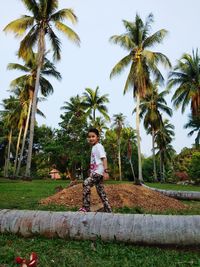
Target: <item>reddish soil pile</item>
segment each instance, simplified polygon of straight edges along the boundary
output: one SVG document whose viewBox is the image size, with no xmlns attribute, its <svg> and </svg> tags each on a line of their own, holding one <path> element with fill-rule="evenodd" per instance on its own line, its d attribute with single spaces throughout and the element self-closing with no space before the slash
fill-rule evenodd
<svg viewBox="0 0 200 267">
<path fill-rule="evenodd" d="M 105 185 L 105 190 L 112 208 L 133 207 L 137 207 L 141 208 L 146 211 L 156 212 L 170 210 L 182 210 L 188 208 L 183 203 L 175 199 L 165 196 L 160 193 L 141 186 L 132 185 L 128 184 L 120 184 L 118 185 Z M 82 203 L 82 184 L 78 184 L 73 186 L 66 188 L 59 192 L 54 195 L 40 201 L 41 204 L 45 205 L 52 204 L 63 205 L 67 207 L 81 207 Z M 102 208 L 102 205 L 98 195 L 94 186 L 91 191 L 91 210 L 96 211 Z"/>
</svg>

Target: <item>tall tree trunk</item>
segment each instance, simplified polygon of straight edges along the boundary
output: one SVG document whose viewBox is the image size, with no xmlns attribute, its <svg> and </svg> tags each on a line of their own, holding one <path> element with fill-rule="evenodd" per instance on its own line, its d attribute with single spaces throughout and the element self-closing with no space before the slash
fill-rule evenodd
<svg viewBox="0 0 200 267">
<path fill-rule="evenodd" d="M 165 165 L 163 160 L 162 172 L 163 174 L 163 179 L 162 177 L 164 183 L 165 181 Z"/>
<path fill-rule="evenodd" d="M 16 171 L 18 159 L 19 148 L 20 144 L 21 137 L 23 126 L 22 124 L 19 131 L 19 133 L 17 142 L 16 151 L 15 160 L 14 164 L 13 175 L 14 177 L 16 175 Z"/>
<path fill-rule="evenodd" d="M 20 155 L 20 156 L 17 168 L 16 175 L 17 176 L 19 176 L 20 168 L 21 168 L 21 164 L 24 152 L 25 143 L 27 135 L 29 125 L 30 117 L 31 110 L 32 104 L 32 99 L 30 99 L 28 111 L 26 122 L 25 129 L 24 128 L 24 133 L 23 137 L 21 150 Z"/>
<path fill-rule="evenodd" d="M 122 177 L 121 164 L 121 142 L 119 138 L 118 141 L 118 160 L 119 174 L 119 180 L 122 181 Z"/>
<path fill-rule="evenodd" d="M 27 162 L 26 166 L 25 177 L 30 177 L 31 173 L 31 164 L 32 154 L 33 142 L 34 134 L 35 120 L 35 116 L 37 108 L 37 98 L 39 90 L 40 82 L 40 76 L 41 70 L 43 63 L 44 54 L 45 50 L 45 39 L 44 41 L 45 34 L 44 29 L 41 29 L 40 32 L 38 46 L 38 62 L 35 87 L 33 98 L 33 100 L 31 114 L 30 133 L 29 143 L 28 152 Z"/>
<path fill-rule="evenodd" d="M 161 148 L 160 153 L 160 172 L 161 182 L 162 182 L 164 178 L 163 175 L 163 163 L 164 165 L 163 160 L 163 151 Z"/>
<path fill-rule="evenodd" d="M 96 113 L 95 115 L 95 109 L 93 109 L 93 120 L 95 123 L 96 115 L 95 117 Z"/>
<path fill-rule="evenodd" d="M 7 177 L 8 177 L 9 168 L 10 162 L 10 153 L 12 138 L 12 130 L 11 128 L 8 139 L 8 144 L 7 157 L 5 161 L 4 172 L 4 176 Z"/>
<path fill-rule="evenodd" d="M 162 179 L 162 159 L 160 158 L 162 158 L 161 154 L 161 150 L 159 151 L 160 161 L 160 177 L 159 181 L 163 180 Z"/>
<path fill-rule="evenodd" d="M 141 155 L 140 136 L 140 121 L 139 117 L 140 113 L 140 107 L 139 109 L 140 103 L 140 98 L 139 94 L 137 94 L 136 99 L 136 127 L 137 139 L 138 155 L 138 178 L 136 178 L 136 184 L 141 184 L 143 182 L 142 171 L 142 166 Z"/>
<path fill-rule="evenodd" d="M 131 159 L 129 159 L 129 163 L 130 163 L 133 176 L 134 180 L 135 182 L 136 180 L 136 178 L 133 166 Z"/>
<path fill-rule="evenodd" d="M 154 173 L 154 181 L 157 182 L 158 181 L 157 176 L 156 164 L 155 151 L 155 133 L 153 129 L 152 131 L 152 145 L 153 159 Z"/>
</svg>

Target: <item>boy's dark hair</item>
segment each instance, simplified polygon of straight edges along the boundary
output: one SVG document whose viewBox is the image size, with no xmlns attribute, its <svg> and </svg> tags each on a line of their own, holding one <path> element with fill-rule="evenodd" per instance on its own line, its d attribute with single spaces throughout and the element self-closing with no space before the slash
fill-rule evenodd
<svg viewBox="0 0 200 267">
<path fill-rule="evenodd" d="M 91 132 L 96 134 L 98 138 L 99 136 L 99 131 L 95 128 L 90 128 L 88 131 L 89 134 Z"/>
</svg>

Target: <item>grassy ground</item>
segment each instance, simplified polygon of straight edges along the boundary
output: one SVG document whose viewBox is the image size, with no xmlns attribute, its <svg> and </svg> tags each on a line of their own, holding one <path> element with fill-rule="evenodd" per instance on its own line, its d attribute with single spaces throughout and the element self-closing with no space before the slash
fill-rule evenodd
<svg viewBox="0 0 200 267">
<path fill-rule="evenodd" d="M 13 267 L 17 265 L 14 262 L 15 257 L 18 256 L 24 257 L 28 259 L 29 255 L 33 251 L 37 253 L 39 257 L 39 267 L 56 267 L 54 266 L 64 267 L 68 266 L 73 267 L 81 267 L 85 266 L 90 267 L 99 267 L 103 266 L 108 267 L 129 267 L 133 266 L 135 267 L 139 266 L 148 267 L 186 267 L 193 266 L 200 267 L 200 250 L 196 248 L 192 250 L 183 250 L 175 248 L 167 249 L 152 247 L 148 247 L 136 246 L 119 243 L 106 243 L 99 241 L 95 242 L 89 241 L 70 241 L 58 239 L 47 239 L 39 237 L 26 239 L 17 237 L 13 235 L 0 235 L 0 266 L 9 267 Z"/>
<path fill-rule="evenodd" d="M 159 189 L 172 190 L 189 191 L 199 191 L 200 193 L 200 186 L 188 185 L 182 185 L 172 184 L 156 183 L 146 183 L 146 185 L 149 185 L 147 186 L 157 188 Z"/>
<path fill-rule="evenodd" d="M 66 207 L 57 205 L 42 206 L 37 203 L 42 198 L 55 194 L 55 188 L 58 186 L 66 187 L 70 182 L 61 180 L 60 181 L 46 180 L 33 180 L 32 182 L 24 181 L 16 181 L 0 178 L 0 209 L 33 209 L 59 211 L 67 211 Z M 190 206 L 190 209 L 183 211 L 175 212 L 177 211 L 168 211 L 163 214 L 186 214 L 190 215 L 196 214 L 200 214 L 200 201 L 183 201 Z M 167 184 L 160 184 L 162 185 L 154 184 L 147 184 L 154 187 L 162 186 L 159 188 L 168 189 L 177 188 L 177 190 L 183 190 L 183 187 L 186 191 L 188 189 L 194 191 L 195 187 L 196 191 L 200 189 L 199 187 L 191 186 L 182 186 Z M 129 208 L 125 207 L 121 209 L 115 209 L 114 212 L 127 213 L 146 213 L 140 208 Z M 120 183 L 115 181 L 109 181 L 106 183 Z M 76 208 L 69 210 L 77 210 Z"/>
<path fill-rule="evenodd" d="M 13 267 L 17 265 L 14 262 L 14 257 L 19 256 L 28 258 L 31 252 L 34 251 L 39 255 L 40 262 L 38 267 L 53 267 L 55 266 L 64 267 L 68 266 L 73 267 L 81 267 L 85 266 L 90 267 L 99 267 L 103 266 L 108 267 L 134 266 L 153 267 L 187 267 L 192 266 L 200 267 L 200 249 L 196 248 L 193 250 L 186 250 L 174 248 L 168 249 L 166 248 L 146 247 L 115 243 L 104 243 L 99 240 L 95 243 L 91 241 L 73 241 L 57 239 L 47 239 L 40 237 L 36 237 L 27 239 L 12 235 L 8 235 L 0 234 L 0 267 Z M 31 209 L 66 210 L 66 208 L 57 206 L 45 207 L 38 206 L 38 202 L 41 198 L 46 197 L 55 193 L 55 187 L 60 185 L 64 187 L 69 183 L 66 181 L 37 180 L 31 182 L 19 181 L 13 181 L 4 179 L 0 179 L 0 209 L 6 208 L 13 209 Z M 192 214 L 200 214 L 200 202 L 188 202 L 194 206 Z M 128 213 L 144 213 L 139 209 L 130 209 L 126 208 L 117 211 L 119 212 Z M 166 187 L 169 185 L 162 185 L 162 189 Z"/>
</svg>

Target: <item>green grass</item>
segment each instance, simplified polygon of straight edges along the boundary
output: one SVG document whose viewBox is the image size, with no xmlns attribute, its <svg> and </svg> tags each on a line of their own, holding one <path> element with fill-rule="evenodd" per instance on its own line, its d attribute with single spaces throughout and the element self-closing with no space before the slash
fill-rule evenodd
<svg viewBox="0 0 200 267">
<path fill-rule="evenodd" d="M 172 248 L 171 249 L 154 247 L 147 247 L 137 246 L 120 243 L 105 243 L 100 240 L 94 242 L 92 241 L 73 241 L 57 239 L 48 239 L 40 237 L 27 239 L 18 237 L 13 235 L 4 235 L 0 235 L 0 266 L 9 267 L 13 267 L 17 265 L 14 262 L 15 257 L 18 256 L 24 257 L 28 259 L 29 255 L 33 251 L 37 253 L 39 258 L 39 263 L 38 267 L 68 267 L 66 266 L 75 267 L 103 267 L 101 266 L 110 267 L 132 267 L 130 266 L 139 267 L 179 267 L 200 266 L 200 250 L 197 248 L 192 250 Z"/>
<path fill-rule="evenodd" d="M 150 187 L 159 188 L 157 189 L 172 190 L 189 191 L 199 191 L 200 193 L 200 186 L 188 185 L 181 185 L 173 184 L 157 183 L 146 183 L 146 185 L 148 185 Z"/>
<path fill-rule="evenodd" d="M 55 187 L 60 186 L 65 187 L 67 186 L 69 182 L 61 180 L 62 181 L 44 180 L 34 180 L 30 182 L 28 181 L 10 180 L 4 179 L 0 179 L 0 208 L 2 209 L 6 208 L 13 209 L 38 209 L 38 208 L 42 209 L 38 203 L 38 201 L 42 198 L 44 198 L 54 194 L 55 192 Z"/>
<path fill-rule="evenodd" d="M 190 250 L 177 249 L 173 248 L 169 249 L 165 248 L 135 246 L 131 245 L 115 243 L 105 243 L 100 240 L 96 242 L 88 241 L 78 241 L 55 239 L 48 239 L 41 237 L 28 238 L 28 239 L 9 234 L 0 234 L 0 267 L 13 267 L 17 265 L 14 262 L 14 257 L 19 256 L 28 258 L 31 252 L 34 251 L 39 255 L 39 267 L 52 267 L 56 266 L 63 267 L 67 266 L 74 267 L 99 267 L 103 266 L 108 267 L 118 267 L 125 266 L 129 267 L 134 266 L 153 267 L 177 267 L 200 266 L 200 249 Z M 6 208 L 13 209 L 40 209 L 47 210 L 66 210 L 66 207 L 54 206 L 43 207 L 38 204 L 39 200 L 55 193 L 55 187 L 60 185 L 64 187 L 69 183 L 67 181 L 35 180 L 29 182 L 0 179 L 0 209 Z M 145 213 L 139 208 L 130 209 L 125 207 L 115 212 L 130 213 Z M 185 203 L 195 206 L 193 210 L 194 214 L 200 214 L 196 211 L 200 209 L 200 202 L 188 201 Z"/>
<path fill-rule="evenodd" d="M 59 186 L 66 187 L 69 183 L 69 181 L 59 180 L 61 181 L 45 180 L 34 180 L 30 182 L 26 181 L 4 179 L 0 178 L 0 209 L 29 209 L 33 210 L 36 209 L 40 210 L 63 211 L 72 210 L 76 211 L 78 208 L 67 208 L 64 206 L 57 205 L 53 205 L 43 206 L 38 204 L 39 200 L 54 194 L 55 192 L 55 187 Z M 190 206 L 190 209 L 182 211 L 170 211 L 162 212 L 162 214 L 184 214 L 188 215 L 199 214 L 200 216 L 200 201 L 183 201 Z M 129 208 L 125 207 L 118 209 L 114 209 L 114 212 L 125 213 L 133 213 L 131 214 L 142 213 L 148 213 L 138 207 L 134 208 Z M 170 189 L 167 187 L 176 187 L 176 185 L 166 184 L 162 184 L 158 185 L 165 189 Z M 124 182 L 112 181 L 108 181 L 107 184 L 115 184 L 122 183 Z M 147 184 L 155 187 L 159 184 Z M 177 190 L 181 190 L 180 189 L 179 185 Z M 191 189 L 195 188 L 193 185 Z M 185 188 L 189 188 L 186 185 Z M 126 182 L 132 184 L 131 182 Z"/>
</svg>

